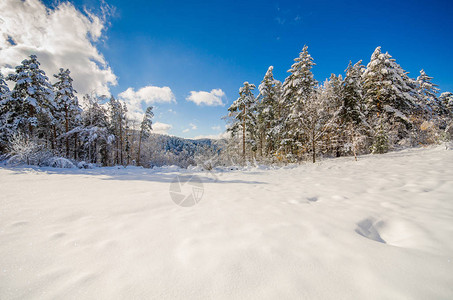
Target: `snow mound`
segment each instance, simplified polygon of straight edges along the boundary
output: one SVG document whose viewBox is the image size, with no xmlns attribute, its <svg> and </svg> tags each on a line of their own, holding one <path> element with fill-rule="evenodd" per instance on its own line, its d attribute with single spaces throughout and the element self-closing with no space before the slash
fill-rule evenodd
<svg viewBox="0 0 453 300">
<path fill-rule="evenodd" d="M 49 158 L 45 163 L 45 165 L 50 167 L 57 168 L 75 168 L 75 165 L 69 160 L 65 158 L 59 157 L 51 157 L 53 158 Z"/>
</svg>

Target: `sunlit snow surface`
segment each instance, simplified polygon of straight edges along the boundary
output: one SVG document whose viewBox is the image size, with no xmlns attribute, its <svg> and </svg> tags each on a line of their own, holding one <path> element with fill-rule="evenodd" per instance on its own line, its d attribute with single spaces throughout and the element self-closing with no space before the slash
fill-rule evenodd
<svg viewBox="0 0 453 300">
<path fill-rule="evenodd" d="M 9 167 L 0 167 L 0 299 L 159 299 L 168 298 L 193 299 L 453 299 L 453 152 L 436 147 L 360 157 L 358 163 L 352 158 L 333 159 L 292 168 L 276 169 L 250 168 L 240 171 L 218 172 L 213 174 L 194 171 L 201 180 L 204 188 L 201 201 L 193 207 L 179 207 L 170 198 L 169 187 L 179 171 L 173 168 L 154 170 L 135 168 L 104 168 L 91 170 Z"/>
</svg>

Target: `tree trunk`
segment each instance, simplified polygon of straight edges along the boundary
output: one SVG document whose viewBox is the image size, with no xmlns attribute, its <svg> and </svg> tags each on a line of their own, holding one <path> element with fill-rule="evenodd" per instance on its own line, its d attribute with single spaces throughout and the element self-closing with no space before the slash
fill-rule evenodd
<svg viewBox="0 0 453 300">
<path fill-rule="evenodd" d="M 69 119 L 67 106 L 65 106 L 65 129 L 66 137 L 65 135 L 66 152 L 66 157 L 69 158 L 69 140 L 67 134 L 69 130 Z"/>
<path fill-rule="evenodd" d="M 260 156 L 262 159 L 263 155 L 263 147 L 264 133 L 262 133 L 264 132 L 260 133 Z"/>
<path fill-rule="evenodd" d="M 316 156 L 315 141 L 315 134 L 313 130 L 312 135 L 312 145 L 313 159 L 313 163 L 317 162 L 316 161 Z"/>
<path fill-rule="evenodd" d="M 245 117 L 243 117 L 243 127 L 242 125 L 243 133 L 242 139 L 243 141 L 243 155 L 242 153 L 244 162 L 245 164 L 245 150 L 246 152 L 245 147 Z"/>
<path fill-rule="evenodd" d="M 140 156 L 141 146 L 142 136 L 142 132 L 140 132 L 139 143 L 138 150 L 137 161 L 136 165 L 139 166 L 140 164 Z"/>
<path fill-rule="evenodd" d="M 122 119 L 120 115 L 119 124 L 119 138 L 120 154 L 120 164 L 123 165 L 123 141 L 122 132 L 123 134 L 122 125 Z"/>
<path fill-rule="evenodd" d="M 57 141 L 56 136 L 57 136 L 56 129 L 56 125 L 53 125 L 53 137 L 52 148 L 55 149 L 56 149 L 56 145 Z"/>
<path fill-rule="evenodd" d="M 74 159 L 76 160 L 78 159 L 77 154 L 78 145 L 77 138 L 77 133 L 75 133 L 74 138 Z"/>
</svg>

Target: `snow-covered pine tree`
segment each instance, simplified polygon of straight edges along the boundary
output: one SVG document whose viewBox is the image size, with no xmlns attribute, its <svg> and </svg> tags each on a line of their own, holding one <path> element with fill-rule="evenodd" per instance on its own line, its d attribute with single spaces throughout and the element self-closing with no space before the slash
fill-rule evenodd
<svg viewBox="0 0 453 300">
<path fill-rule="evenodd" d="M 16 67 L 15 73 L 8 75 L 7 79 L 16 83 L 14 88 L 11 93 L 11 101 L 9 101 L 8 110 L 12 113 L 9 114 L 7 122 L 11 124 L 13 129 L 30 135 L 31 137 L 41 135 L 38 137 L 46 137 L 48 140 L 52 138 L 50 127 L 56 124 L 53 114 L 55 111 L 54 94 L 49 80 L 44 71 L 39 68 L 40 64 L 36 55 L 30 55 L 30 59 L 23 60 L 21 64 Z M 40 129 L 38 133 L 33 129 Z"/>
<path fill-rule="evenodd" d="M 114 135 L 109 132 L 109 123 L 107 110 L 103 106 L 101 102 L 105 101 L 105 98 L 92 95 L 84 95 L 84 108 L 82 116 L 83 121 L 83 126 L 75 129 L 73 131 L 77 132 L 80 137 L 84 151 L 84 155 L 83 159 L 91 163 L 100 163 L 103 165 L 108 165 L 108 148 L 115 140 Z"/>
<path fill-rule="evenodd" d="M 8 121 L 8 116 L 10 112 L 8 111 L 9 101 L 11 101 L 10 94 L 10 90 L 8 86 L 5 81 L 4 75 L 0 72 L 0 153 L 4 151 L 6 147 L 9 137 L 11 137 L 13 133 L 8 126 L 7 119 Z"/>
<path fill-rule="evenodd" d="M 259 137 L 260 147 L 259 147 L 261 155 L 267 155 L 273 152 L 277 145 L 278 137 L 273 133 L 275 133 L 274 129 L 277 124 L 279 100 L 281 96 L 281 83 L 273 77 L 273 66 L 270 66 L 267 71 L 261 83 L 258 88 L 259 90 L 257 109 L 257 124 Z"/>
<path fill-rule="evenodd" d="M 453 93 L 449 92 L 445 92 L 441 94 L 439 98 L 439 101 L 447 113 L 448 114 L 452 115 L 453 113 Z"/>
<path fill-rule="evenodd" d="M 381 113 L 380 118 L 380 124 L 378 129 L 375 135 L 375 140 L 372 146 L 372 153 L 377 154 L 382 154 L 387 152 L 389 148 L 389 145 L 388 136 L 386 132 L 383 115 Z"/>
<path fill-rule="evenodd" d="M 440 117 L 444 126 L 440 127 L 444 132 L 445 136 L 445 139 L 449 140 L 453 140 L 453 93 L 449 92 L 445 92 L 440 95 L 439 100 L 439 104 L 442 108 L 443 113 Z"/>
<path fill-rule="evenodd" d="M 441 104 L 445 109 L 446 113 L 443 117 L 445 120 L 445 124 L 446 124 L 445 128 L 440 128 L 443 129 L 444 133 L 443 132 L 444 138 L 443 136 L 444 141 L 453 141 L 453 93 L 449 92 L 445 92 L 440 95 L 439 100 Z M 447 149 L 448 147 L 446 143 Z"/>
<path fill-rule="evenodd" d="M 124 145 L 124 149 L 126 157 L 126 165 L 130 165 L 131 157 L 132 159 L 131 152 L 132 152 L 131 143 L 132 133 L 130 129 L 130 121 L 128 117 L 127 116 L 128 108 L 127 110 L 127 105 L 124 101 L 123 106 L 123 111 L 125 115 L 124 135 L 124 141 L 125 139 Z"/>
<path fill-rule="evenodd" d="M 366 152 L 367 142 L 369 131 L 369 126 L 366 119 L 366 114 L 363 95 L 362 76 L 364 69 L 364 67 L 361 60 L 353 65 L 351 61 L 345 71 L 346 74 L 343 83 L 342 105 L 339 113 L 340 127 L 344 135 L 344 147 L 346 151 L 352 151 L 355 156 L 360 152 Z"/>
<path fill-rule="evenodd" d="M 137 165 L 140 165 L 140 160 L 142 141 L 143 139 L 147 138 L 152 130 L 152 118 L 154 117 L 153 108 L 152 106 L 148 107 L 147 108 L 140 126 L 139 143 L 138 147 L 137 160 Z"/>
<path fill-rule="evenodd" d="M 301 117 L 307 103 L 313 99 L 312 95 L 318 82 L 314 78 L 311 69 L 315 64 L 312 57 L 308 52 L 308 47 L 305 45 L 297 58 L 294 59 L 295 62 L 288 71 L 290 74 L 285 80 L 283 84 L 283 89 L 284 105 L 287 111 L 287 117 L 284 122 L 284 128 L 286 135 L 283 140 L 284 147 L 294 155 L 301 153 L 305 142 L 302 140 L 303 134 L 301 123 L 302 122 Z"/>
<path fill-rule="evenodd" d="M 410 115 L 414 113 L 417 101 L 416 96 L 418 94 L 415 88 L 407 74 L 395 61 L 388 53 L 382 53 L 379 46 L 373 53 L 365 71 L 362 76 L 364 92 L 364 97 L 366 102 L 369 124 L 374 127 L 375 135 L 375 142 L 387 140 L 393 145 L 400 141 L 408 135 L 411 124 Z M 381 131 L 381 116 L 388 129 L 383 131 L 388 135 L 386 139 L 381 138 L 377 139 L 377 133 Z M 384 149 L 387 147 L 380 147 L 379 148 Z"/>
<path fill-rule="evenodd" d="M 364 67 L 361 60 L 353 65 L 350 61 L 347 69 L 345 70 L 346 74 L 345 78 L 343 82 L 343 101 L 340 113 L 340 117 L 343 123 L 359 123 L 364 116 L 363 115 L 364 107 L 363 102 L 363 98 L 362 75 Z"/>
<path fill-rule="evenodd" d="M 124 131 L 126 119 L 126 115 L 124 111 L 124 107 L 120 101 L 111 96 L 109 103 L 109 110 L 110 130 L 111 134 L 115 137 L 115 142 L 116 146 L 114 151 L 115 155 L 115 163 L 123 165 L 124 159 L 123 155 L 124 149 L 123 150 L 124 135 L 125 135 Z"/>
<path fill-rule="evenodd" d="M 54 116 L 58 119 L 59 125 L 58 123 L 59 130 L 65 142 L 65 149 L 66 157 L 69 158 L 70 148 L 70 137 L 68 132 L 80 125 L 82 108 L 79 105 L 77 96 L 72 84 L 73 80 L 70 75 L 70 71 L 67 69 L 60 68 L 59 73 L 54 75 L 57 80 L 53 85 L 55 94 L 56 116 Z"/>
<path fill-rule="evenodd" d="M 335 74 L 331 74 L 330 78 L 324 82 L 324 86 L 319 88 L 319 93 L 324 105 L 323 109 L 325 112 L 332 120 L 328 129 L 324 137 L 324 142 L 320 150 L 326 153 L 330 153 L 340 157 L 345 138 L 344 135 L 344 129 L 342 126 L 340 118 L 340 114 L 343 98 L 343 80 L 341 75 L 336 76 Z"/>
<path fill-rule="evenodd" d="M 232 123 L 228 130 L 232 133 L 232 137 L 240 132 L 241 132 L 242 142 L 242 157 L 245 163 L 246 155 L 246 143 L 247 139 L 250 142 L 254 132 L 256 123 L 255 117 L 256 101 L 252 91 L 256 88 L 256 86 L 245 81 L 243 85 L 239 90 L 239 98 L 233 102 L 233 103 L 228 109 L 229 113 L 229 117 L 232 118 Z"/>
<path fill-rule="evenodd" d="M 283 105 L 284 104 L 283 89 L 283 83 L 276 79 L 275 84 L 275 90 L 277 95 L 277 99 L 276 110 L 274 115 L 275 117 L 274 124 L 271 128 L 269 135 L 271 136 L 274 141 L 273 147 L 274 151 L 273 151 L 279 161 L 283 159 L 281 151 L 280 152 L 283 137 L 284 135 L 284 121 L 286 118 L 286 114 L 285 116 L 286 111 Z"/>
<path fill-rule="evenodd" d="M 438 101 L 437 94 L 439 93 L 439 89 L 437 85 L 432 82 L 433 77 L 428 76 L 422 68 L 419 75 L 416 80 L 417 86 L 418 91 L 421 97 L 422 102 L 418 104 L 426 111 L 431 111 L 438 114 L 440 113 L 441 106 L 438 105 Z"/>
<path fill-rule="evenodd" d="M 412 128 L 412 136 L 411 140 L 413 145 L 434 143 L 438 139 L 439 135 L 438 127 L 446 127 L 441 117 L 443 110 L 442 106 L 437 96 L 439 90 L 436 84 L 432 83 L 432 77 L 428 76 L 424 70 L 422 69 L 419 76 L 412 82 L 416 87 L 417 93 L 416 97 L 417 103 L 417 107 L 412 117 L 412 121 L 414 125 Z"/>
</svg>

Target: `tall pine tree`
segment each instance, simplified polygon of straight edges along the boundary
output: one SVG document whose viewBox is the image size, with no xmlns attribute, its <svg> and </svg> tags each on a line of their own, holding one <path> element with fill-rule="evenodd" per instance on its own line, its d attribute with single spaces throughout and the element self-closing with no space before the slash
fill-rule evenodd
<svg viewBox="0 0 453 300">
<path fill-rule="evenodd" d="M 278 141 L 278 137 L 272 129 L 277 126 L 279 100 L 281 96 L 281 83 L 273 77 L 273 67 L 270 65 L 261 83 L 258 88 L 259 90 L 257 110 L 257 123 L 259 135 L 260 147 L 261 155 L 265 154 L 266 155 L 274 151 L 276 147 L 276 142 Z"/>
<path fill-rule="evenodd" d="M 63 135 L 64 136 L 66 157 L 69 157 L 70 149 L 70 139 L 68 132 L 80 125 L 81 119 L 81 109 L 79 105 L 77 96 L 72 84 L 73 80 L 70 76 L 70 71 L 60 68 L 59 73 L 54 75 L 57 80 L 53 85 L 55 93 L 55 103 L 59 128 Z"/>
<path fill-rule="evenodd" d="M 375 142 L 389 141 L 391 144 L 395 144 L 408 135 L 411 125 L 410 116 L 415 110 L 417 106 L 417 92 L 406 72 L 402 69 L 388 53 L 382 53 L 380 46 L 373 52 L 370 62 L 362 76 L 364 91 L 364 97 L 366 102 L 369 122 L 373 127 L 376 135 Z M 377 136 L 378 132 L 388 135 L 385 139 Z M 379 146 L 380 149 L 388 149 L 388 146 Z"/>
<path fill-rule="evenodd" d="M 10 106 L 9 102 L 11 101 L 10 89 L 6 83 L 3 75 L 0 71 L 0 152 L 4 150 L 6 146 L 8 140 L 13 134 L 9 126 L 7 121 L 9 116 L 12 112 L 8 110 L 9 105 Z"/>
<path fill-rule="evenodd" d="M 315 64 L 312 57 L 308 52 L 308 47 L 305 45 L 297 58 L 294 59 L 295 62 L 288 71 L 291 74 L 284 80 L 283 89 L 284 104 L 287 118 L 284 120 L 285 136 L 283 141 L 285 148 L 293 154 L 297 154 L 301 152 L 304 142 L 302 139 L 304 133 L 302 127 L 302 115 L 308 102 L 314 99 L 312 96 L 314 94 L 317 83 L 313 76 L 311 69 Z"/>
<path fill-rule="evenodd" d="M 36 55 L 30 55 L 30 59 L 23 60 L 20 66 L 17 66 L 14 74 L 10 74 L 6 79 L 16 82 L 15 86 L 11 93 L 11 100 L 8 105 L 7 109 L 12 112 L 8 117 L 7 121 L 14 128 L 32 136 L 36 135 L 35 129 L 39 128 L 44 135 L 47 135 L 50 126 L 56 123 L 53 114 L 55 111 L 54 94 L 49 80 L 44 71 L 39 68 L 40 64 Z"/>
<path fill-rule="evenodd" d="M 244 81 L 243 87 L 240 88 L 239 93 L 239 99 L 235 100 L 228 110 L 229 111 L 229 115 L 233 120 L 233 122 L 228 130 L 234 135 L 241 132 L 242 142 L 242 157 L 245 162 L 246 156 L 246 146 L 247 136 L 251 141 L 251 138 L 254 134 L 255 126 L 256 122 L 255 117 L 255 111 L 256 107 L 255 98 L 253 94 L 253 90 L 257 87 L 255 85 Z"/>
<path fill-rule="evenodd" d="M 140 165 L 140 158 L 141 152 L 142 140 L 148 137 L 152 129 L 152 119 L 154 116 L 154 114 L 152 110 L 154 108 L 151 106 L 149 107 L 147 107 L 147 108 L 140 126 L 139 143 L 137 157 L 137 165 Z"/>
</svg>

